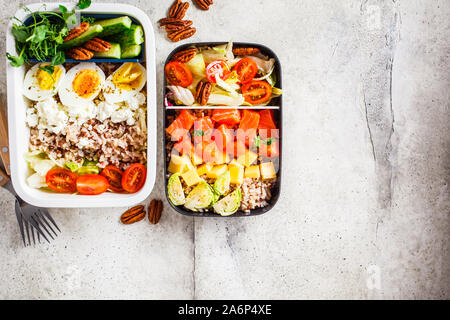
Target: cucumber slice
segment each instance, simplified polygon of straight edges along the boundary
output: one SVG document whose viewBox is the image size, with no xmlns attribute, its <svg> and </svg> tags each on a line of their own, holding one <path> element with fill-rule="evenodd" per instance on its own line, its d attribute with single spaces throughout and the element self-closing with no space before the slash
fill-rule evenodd
<svg viewBox="0 0 450 320">
<path fill-rule="evenodd" d="M 134 45 L 132 46 L 125 47 L 122 49 L 121 56 L 123 58 L 133 58 L 139 56 L 142 50 L 141 45 Z"/>
<path fill-rule="evenodd" d="M 198 209 L 202 209 L 206 208 L 211 204 L 214 199 L 214 193 L 211 187 L 205 182 L 201 182 L 189 193 L 186 199 L 184 206 L 188 209 L 194 211 L 198 211 Z"/>
<path fill-rule="evenodd" d="M 215 181 L 214 186 L 213 186 L 215 191 L 220 195 L 224 195 L 230 188 L 230 181 L 231 179 L 230 172 L 228 171 L 223 174 Z"/>
<path fill-rule="evenodd" d="M 96 52 L 94 53 L 94 57 L 99 58 L 106 58 L 121 59 L 122 55 L 121 54 L 121 48 L 120 44 L 116 43 L 110 43 L 112 47 L 111 48 L 111 49 L 105 52 Z"/>
<path fill-rule="evenodd" d="M 98 25 L 91 25 L 86 31 L 77 37 L 71 40 L 62 43 L 61 46 L 62 49 L 66 49 L 82 45 L 85 42 L 99 35 L 103 30 L 102 26 Z"/>
<path fill-rule="evenodd" d="M 241 193 L 240 189 L 237 189 L 216 203 L 213 207 L 215 212 L 223 216 L 228 216 L 234 214 L 239 208 L 241 200 Z"/>
<path fill-rule="evenodd" d="M 186 200 L 181 182 L 179 178 L 180 174 L 174 174 L 169 177 L 167 188 L 169 200 L 176 206 L 184 204 Z"/>
<path fill-rule="evenodd" d="M 144 33 L 142 27 L 139 25 L 132 24 L 130 28 L 130 29 L 124 31 L 114 35 L 112 38 L 109 38 L 114 42 L 119 42 L 123 48 L 131 46 L 142 44 L 144 41 Z"/>
<path fill-rule="evenodd" d="M 108 36 L 122 32 L 126 30 L 131 29 L 130 28 L 132 24 L 132 20 L 127 16 L 123 16 L 117 18 L 109 19 L 96 22 L 94 25 L 100 25 L 103 29 L 103 30 L 100 35 L 101 36 Z"/>
</svg>

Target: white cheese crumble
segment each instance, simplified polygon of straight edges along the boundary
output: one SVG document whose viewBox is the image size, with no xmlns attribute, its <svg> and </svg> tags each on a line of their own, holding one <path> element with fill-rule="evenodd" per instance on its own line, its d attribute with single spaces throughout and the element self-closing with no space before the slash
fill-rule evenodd
<svg viewBox="0 0 450 320">
<path fill-rule="evenodd" d="M 34 108 L 31 108 L 31 110 L 27 110 L 26 122 L 32 127 L 36 126 L 40 129 L 46 129 L 52 132 L 57 134 L 61 132 L 66 126 L 68 122 L 68 117 L 61 105 L 60 106 L 52 96 L 46 99 L 35 104 Z"/>
<path fill-rule="evenodd" d="M 115 104 L 103 101 L 97 105 L 93 102 L 83 105 L 67 107 L 59 103 L 52 97 L 46 99 L 37 103 L 26 111 L 26 121 L 30 127 L 37 127 L 40 132 L 46 129 L 56 134 L 64 132 L 66 127 L 70 124 L 75 124 L 80 125 L 90 119 L 97 119 L 102 122 L 110 118 L 112 122 L 117 123 L 125 121 L 130 126 L 135 124 L 138 119 L 142 123 L 141 119 L 144 111 L 141 107 L 146 103 L 146 96 L 141 93 L 137 93 L 124 102 Z M 80 147 L 89 143 L 86 141 L 80 142 Z"/>
</svg>

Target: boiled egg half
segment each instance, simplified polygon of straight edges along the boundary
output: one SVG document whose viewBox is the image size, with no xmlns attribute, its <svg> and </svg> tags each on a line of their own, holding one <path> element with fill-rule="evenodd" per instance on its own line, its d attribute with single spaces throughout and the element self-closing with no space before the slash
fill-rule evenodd
<svg viewBox="0 0 450 320">
<path fill-rule="evenodd" d="M 103 95 L 106 101 L 110 103 L 117 103 L 125 101 L 142 90 L 146 82 L 146 70 L 140 63 L 128 62 L 123 64 L 112 74 L 107 78 L 103 90 Z"/>
<path fill-rule="evenodd" d="M 65 76 L 66 72 L 65 68 L 62 65 L 52 66 L 48 63 L 39 63 L 41 64 L 36 64 L 26 73 L 24 81 L 24 85 L 23 94 L 29 99 L 35 101 L 41 101 L 46 99 L 56 94 L 59 87 Z"/>
<path fill-rule="evenodd" d="M 99 94 L 105 82 L 105 73 L 94 63 L 89 63 L 85 62 L 74 66 L 67 73 L 59 88 L 58 93 L 62 104 L 69 107 L 74 106 L 74 107 L 83 106 L 91 103 Z"/>
</svg>

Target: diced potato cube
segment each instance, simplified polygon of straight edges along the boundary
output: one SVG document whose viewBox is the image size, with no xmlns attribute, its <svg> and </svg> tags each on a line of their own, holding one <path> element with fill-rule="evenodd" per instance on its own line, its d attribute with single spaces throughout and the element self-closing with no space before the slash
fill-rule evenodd
<svg viewBox="0 0 450 320">
<path fill-rule="evenodd" d="M 240 166 L 232 165 L 233 166 L 229 166 L 230 176 L 230 183 L 239 185 L 243 183 L 244 175 L 244 167 Z"/>
<path fill-rule="evenodd" d="M 238 157 L 237 162 L 246 167 L 248 167 L 252 164 L 257 160 L 258 156 L 257 154 L 249 150 L 246 150 L 244 154 Z"/>
<path fill-rule="evenodd" d="M 186 164 L 186 167 L 184 171 L 184 172 L 188 170 L 195 169 L 195 166 L 192 164 L 191 159 L 188 154 L 183 154 L 182 157 L 182 159 L 183 157 Z"/>
<path fill-rule="evenodd" d="M 186 161 L 186 159 L 180 156 L 173 154 L 172 153 L 171 158 L 168 168 L 168 172 L 173 173 L 183 173 L 185 170 L 187 166 Z"/>
<path fill-rule="evenodd" d="M 232 166 L 243 167 L 243 165 L 236 161 L 238 160 L 234 159 L 227 165 L 230 167 Z"/>
<path fill-rule="evenodd" d="M 223 165 L 218 165 L 213 167 L 208 173 L 207 171 L 207 177 L 212 179 L 216 179 L 223 174 L 228 170 L 228 166 L 225 164 L 221 164 Z"/>
<path fill-rule="evenodd" d="M 196 169 L 195 168 L 187 171 L 181 175 L 184 181 L 189 187 L 198 183 L 203 180 L 199 177 L 199 176 Z"/>
<path fill-rule="evenodd" d="M 199 176 L 206 174 L 212 170 L 214 166 L 213 165 L 212 163 L 205 163 L 197 168 L 197 172 Z"/>
<path fill-rule="evenodd" d="M 260 177 L 260 169 L 258 165 L 253 165 L 246 168 L 245 169 L 245 175 L 244 173 L 245 178 L 252 178 L 259 179 Z"/>
<path fill-rule="evenodd" d="M 230 162 L 230 158 L 229 158 L 228 154 L 224 153 L 219 153 L 217 156 L 215 161 L 213 162 L 216 164 L 225 164 Z"/>
<path fill-rule="evenodd" d="M 192 163 L 194 166 L 201 165 L 203 163 L 203 159 L 196 154 L 197 153 L 193 152 L 191 154 L 191 159 Z"/>
<path fill-rule="evenodd" d="M 260 170 L 262 178 L 263 179 L 269 179 L 276 178 L 277 175 L 276 174 L 275 168 L 273 162 L 268 162 L 264 163 L 261 163 L 260 166 Z"/>
</svg>

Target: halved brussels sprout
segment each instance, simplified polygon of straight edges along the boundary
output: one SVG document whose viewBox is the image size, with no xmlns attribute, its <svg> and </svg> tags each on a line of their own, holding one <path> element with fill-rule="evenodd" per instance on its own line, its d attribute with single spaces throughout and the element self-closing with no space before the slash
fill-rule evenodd
<svg viewBox="0 0 450 320">
<path fill-rule="evenodd" d="M 231 172 L 227 171 L 225 173 L 220 176 L 219 177 L 215 182 L 213 188 L 214 186 L 214 189 L 219 195 L 223 195 L 229 190 L 230 186 L 230 182 L 231 178 L 230 173 Z"/>
<path fill-rule="evenodd" d="M 172 174 L 169 179 L 167 187 L 169 200 L 176 206 L 184 204 L 186 200 L 185 197 L 182 185 L 179 176 L 181 175 L 177 174 Z"/>
<path fill-rule="evenodd" d="M 234 214 L 239 208 L 241 200 L 241 193 L 240 189 L 237 189 L 231 193 L 214 204 L 213 208 L 214 208 L 215 212 L 223 216 L 228 216 Z"/>
<path fill-rule="evenodd" d="M 189 209 L 193 211 L 198 211 L 198 209 L 202 209 L 206 208 L 211 204 L 214 199 L 214 193 L 212 188 L 205 182 L 201 182 L 195 186 L 191 191 L 186 198 L 185 205 L 184 203 L 185 208 Z"/>
</svg>

